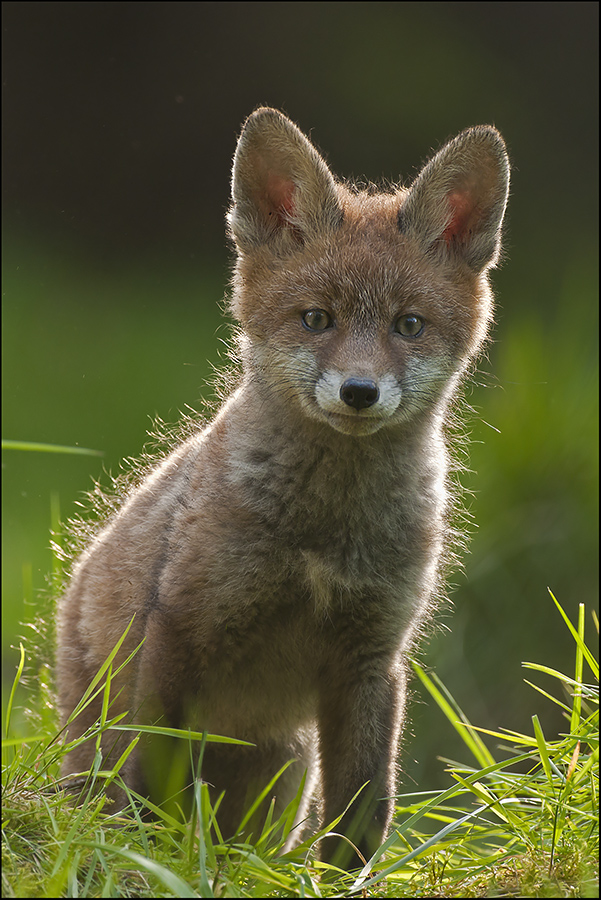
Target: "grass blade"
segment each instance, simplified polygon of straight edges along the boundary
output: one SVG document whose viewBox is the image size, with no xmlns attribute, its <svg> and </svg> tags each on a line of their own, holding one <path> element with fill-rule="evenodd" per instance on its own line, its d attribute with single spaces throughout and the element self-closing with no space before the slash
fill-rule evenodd
<svg viewBox="0 0 601 900">
<path fill-rule="evenodd" d="M 412 659 L 411 663 L 414 670 L 424 685 L 441 709 L 449 721 L 460 735 L 478 762 L 483 767 L 494 765 L 495 761 L 492 755 L 477 732 L 449 693 L 441 684 L 441 687 L 449 697 L 448 701 L 443 695 L 442 691 L 434 684 L 434 680 L 430 678 L 418 663 Z M 439 683 L 439 679 L 434 676 Z"/>
<path fill-rule="evenodd" d="M 104 456 L 104 451 L 85 448 L 33 442 L 6 440 L 2 439 L 1 445 L 3 450 L 12 450 L 67 454 L 86 455 L 101 457 Z"/>
</svg>

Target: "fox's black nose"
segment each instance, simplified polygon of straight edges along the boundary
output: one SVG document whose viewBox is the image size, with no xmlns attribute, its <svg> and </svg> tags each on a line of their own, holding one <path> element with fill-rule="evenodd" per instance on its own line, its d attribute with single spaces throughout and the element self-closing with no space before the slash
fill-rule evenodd
<svg viewBox="0 0 601 900">
<path fill-rule="evenodd" d="M 360 410 L 371 406 L 376 403 L 379 397 L 379 390 L 377 384 L 371 380 L 352 377 L 347 379 L 342 385 L 340 391 L 340 397 L 347 405 L 357 410 Z"/>
</svg>

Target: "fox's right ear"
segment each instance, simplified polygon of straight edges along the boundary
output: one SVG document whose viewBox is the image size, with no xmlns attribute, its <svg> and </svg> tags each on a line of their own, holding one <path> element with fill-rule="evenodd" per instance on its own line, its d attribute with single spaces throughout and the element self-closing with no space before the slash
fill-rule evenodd
<svg viewBox="0 0 601 900">
<path fill-rule="evenodd" d="M 265 244 L 270 244 L 275 252 L 286 254 L 295 250 L 304 242 L 338 226 L 342 217 L 334 180 L 325 162 L 303 133 L 283 114 L 271 108 L 259 108 L 248 117 L 239 139 L 234 159 L 232 175 L 232 204 L 228 216 L 231 234 L 241 252 L 250 252 Z"/>
</svg>

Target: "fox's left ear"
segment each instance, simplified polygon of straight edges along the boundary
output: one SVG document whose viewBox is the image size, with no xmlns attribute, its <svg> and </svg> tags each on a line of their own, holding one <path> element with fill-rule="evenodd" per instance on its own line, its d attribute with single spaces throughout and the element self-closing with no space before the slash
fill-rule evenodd
<svg viewBox="0 0 601 900">
<path fill-rule="evenodd" d="M 442 148 L 423 169 L 411 187 L 399 213 L 399 227 L 404 234 L 415 237 L 426 252 L 461 257 L 474 272 L 480 272 L 494 264 L 499 256 L 501 227 L 507 201 L 509 185 L 509 162 L 504 142 L 498 131 L 493 126 L 478 126 L 466 130 Z"/>
</svg>

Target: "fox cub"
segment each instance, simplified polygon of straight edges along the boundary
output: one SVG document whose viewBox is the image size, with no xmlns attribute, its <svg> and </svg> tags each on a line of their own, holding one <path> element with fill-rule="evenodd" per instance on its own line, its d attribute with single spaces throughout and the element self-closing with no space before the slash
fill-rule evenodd
<svg viewBox="0 0 601 900">
<path fill-rule="evenodd" d="M 201 772 L 215 799 L 225 792 L 217 817 L 225 839 L 235 834 L 249 805 L 285 763 L 294 760 L 276 783 L 274 821 L 298 791 L 303 773 L 307 773 L 295 834 L 311 809 L 324 825 L 345 813 L 339 826 L 368 858 L 383 840 L 393 812 L 398 746 L 405 708 L 405 658 L 436 598 L 450 530 L 446 420 L 460 381 L 482 348 L 493 314 L 487 271 L 497 261 L 509 179 L 508 157 L 500 134 L 491 126 L 469 128 L 441 149 L 409 187 L 376 194 L 337 182 L 313 145 L 289 119 L 274 109 L 258 108 L 246 121 L 234 156 L 229 227 L 237 252 L 230 309 L 237 320 L 242 379 L 209 426 L 193 435 L 150 473 L 78 559 L 59 611 L 58 683 L 64 723 L 134 616 L 114 668 L 145 639 L 134 659 L 113 678 L 111 716 L 126 712 L 132 722 L 203 730 L 251 742 L 253 746 L 207 743 Z M 153 780 L 166 780 L 166 761 L 157 768 L 151 745 L 129 757 L 121 774 L 131 788 L 152 794 Z M 63 776 L 86 771 L 93 764 L 95 742 L 86 741 L 66 755 Z M 131 741 L 131 734 L 108 730 L 103 737 L 104 768 L 117 760 Z M 101 696 L 68 725 L 69 740 L 82 735 L 101 713 Z M 352 862 L 332 837 L 323 841 L 322 858 Z"/>
</svg>

